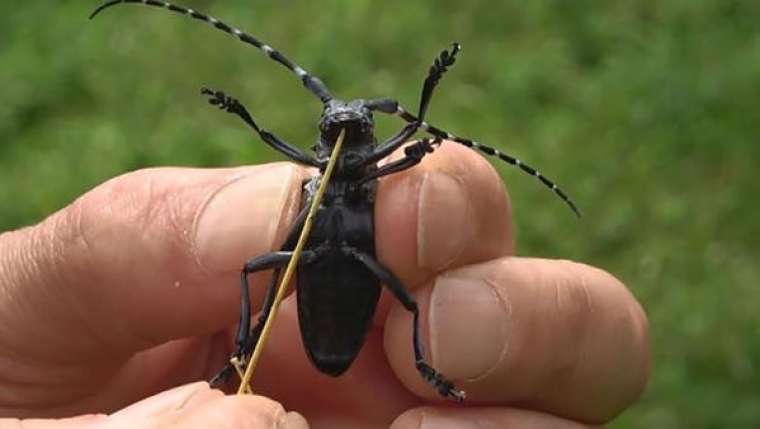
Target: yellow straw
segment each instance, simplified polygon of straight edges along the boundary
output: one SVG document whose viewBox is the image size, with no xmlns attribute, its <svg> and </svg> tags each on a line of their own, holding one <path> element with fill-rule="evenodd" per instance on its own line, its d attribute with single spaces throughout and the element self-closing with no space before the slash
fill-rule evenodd
<svg viewBox="0 0 760 429">
<path fill-rule="evenodd" d="M 258 341 L 242 379 L 237 394 L 251 393 L 250 382 L 253 371 L 259 360 L 273 321 L 278 309 L 280 303 L 284 296 L 286 286 L 290 281 L 312 226 L 313 218 L 322 199 L 333 171 L 339 153 L 345 136 L 345 130 L 341 130 L 336 142 L 324 174 L 322 176 L 319 187 L 313 199 L 306 218 L 297 243 L 285 272 L 280 283 L 272 306 L 264 325 Z"/>
</svg>

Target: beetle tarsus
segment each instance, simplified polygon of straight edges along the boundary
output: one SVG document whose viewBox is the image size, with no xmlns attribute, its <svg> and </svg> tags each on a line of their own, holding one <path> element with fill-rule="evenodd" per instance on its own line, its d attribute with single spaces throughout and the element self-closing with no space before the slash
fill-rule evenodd
<svg viewBox="0 0 760 429">
<path fill-rule="evenodd" d="M 225 94 L 223 91 L 216 91 L 204 87 L 201 90 L 201 94 L 209 96 L 209 104 L 219 107 L 221 110 L 225 110 L 231 113 L 240 114 L 241 111 L 246 109 L 240 104 L 238 100 Z"/>
<path fill-rule="evenodd" d="M 458 402 L 462 402 L 465 398 L 465 392 L 460 390 L 455 389 L 454 383 L 446 379 L 439 373 L 429 365 L 421 360 L 416 361 L 416 367 L 423 378 L 435 388 L 442 396 L 450 398 Z"/>
</svg>

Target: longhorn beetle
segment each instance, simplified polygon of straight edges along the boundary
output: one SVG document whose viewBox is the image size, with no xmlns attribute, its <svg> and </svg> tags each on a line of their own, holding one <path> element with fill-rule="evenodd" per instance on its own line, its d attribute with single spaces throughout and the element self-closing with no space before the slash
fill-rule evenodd
<svg viewBox="0 0 760 429">
<path fill-rule="evenodd" d="M 419 334 L 418 305 L 397 276 L 376 260 L 374 241 L 374 200 L 378 178 L 412 168 L 447 139 L 507 162 L 534 176 L 558 196 L 580 217 L 580 213 L 570 198 L 553 183 L 535 169 L 496 149 L 449 133 L 427 123 L 424 119 L 434 89 L 449 66 L 453 65 L 461 46 L 455 43 L 436 58 L 424 82 L 417 115 L 408 112 L 396 100 L 387 98 L 357 99 L 347 102 L 334 98 L 321 80 L 293 62 L 271 46 L 246 33 L 219 20 L 191 9 L 156 0 L 112 0 L 98 7 L 91 15 L 91 19 L 108 7 L 123 3 L 135 3 L 164 8 L 207 23 L 257 48 L 298 76 L 306 88 L 322 102 L 323 108 L 319 123 L 319 136 L 312 155 L 284 141 L 259 125 L 240 102 L 222 91 L 202 88 L 201 93 L 208 97 L 209 103 L 239 117 L 260 136 L 265 143 L 297 163 L 317 168 L 322 174 L 341 128 L 346 130 L 345 147 L 314 222 L 314 232 L 309 238 L 298 262 L 297 305 L 302 339 L 309 358 L 319 371 L 332 376 L 339 376 L 349 368 L 363 345 L 384 284 L 413 316 L 413 347 L 417 371 L 442 395 L 460 401 L 464 399 L 464 394 L 425 361 Z M 246 262 L 241 272 L 241 313 L 233 358 L 245 365 L 260 336 L 262 326 L 271 309 L 278 278 L 291 257 L 310 202 L 322 175 L 317 174 L 303 184 L 302 208 L 280 251 L 258 256 Z M 273 271 L 262 311 L 255 326 L 250 326 L 251 313 L 248 274 L 269 269 Z M 374 112 L 397 115 L 408 123 L 396 134 L 379 144 L 374 134 Z M 381 166 L 376 164 L 407 142 L 421 128 L 432 136 L 406 146 L 402 158 Z M 212 384 L 227 380 L 234 369 L 229 362 L 212 380 Z"/>
</svg>

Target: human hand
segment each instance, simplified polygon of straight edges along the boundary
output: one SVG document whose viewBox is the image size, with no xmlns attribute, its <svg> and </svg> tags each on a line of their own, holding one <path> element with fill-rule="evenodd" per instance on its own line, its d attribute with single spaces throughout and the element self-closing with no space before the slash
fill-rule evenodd
<svg viewBox="0 0 760 429">
<path fill-rule="evenodd" d="M 305 415 L 312 427 L 387 427 L 395 418 L 394 429 L 418 427 L 421 420 L 433 426 L 476 424 L 486 427 L 579 427 L 606 422 L 636 400 L 646 381 L 648 369 L 647 321 L 640 307 L 620 282 L 600 270 L 569 262 L 514 257 L 510 207 L 500 179 L 486 161 L 468 149 L 446 143 L 419 166 L 380 181 L 376 206 L 376 239 L 378 259 L 399 276 L 419 301 L 428 361 L 469 394 L 462 408 L 443 403 L 413 369 L 411 317 L 385 292 L 367 343 L 349 372 L 336 380 L 318 373 L 308 363 L 299 338 L 293 295 L 284 301 L 253 382 L 253 390 Z M 238 272 L 246 259 L 278 248 L 299 206 L 301 181 L 307 172 L 291 165 L 277 164 L 221 170 L 158 169 L 138 171 L 109 181 L 36 226 L 0 236 L 0 415 L 16 417 L 56 417 L 92 413 L 109 413 L 152 394 L 191 381 L 209 378 L 228 359 L 239 308 Z M 147 427 L 158 417 L 177 425 L 272 427 L 274 419 L 286 418 L 296 428 L 306 424 L 297 414 L 285 414 L 279 405 L 260 396 L 226 397 L 198 382 L 149 399 L 111 416 L 97 416 L 69 422 L 73 428 L 84 424 Z M 262 303 L 267 275 L 250 276 L 254 309 Z"/>
</svg>

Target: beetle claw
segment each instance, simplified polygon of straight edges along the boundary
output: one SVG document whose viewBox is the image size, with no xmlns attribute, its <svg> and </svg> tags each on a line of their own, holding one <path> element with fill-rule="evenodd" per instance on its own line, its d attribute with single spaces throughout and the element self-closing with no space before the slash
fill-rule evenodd
<svg viewBox="0 0 760 429">
<path fill-rule="evenodd" d="M 216 387 L 227 384 L 230 378 L 233 369 L 231 364 L 228 364 L 223 368 L 209 380 L 209 385 L 212 387 Z"/>
</svg>

